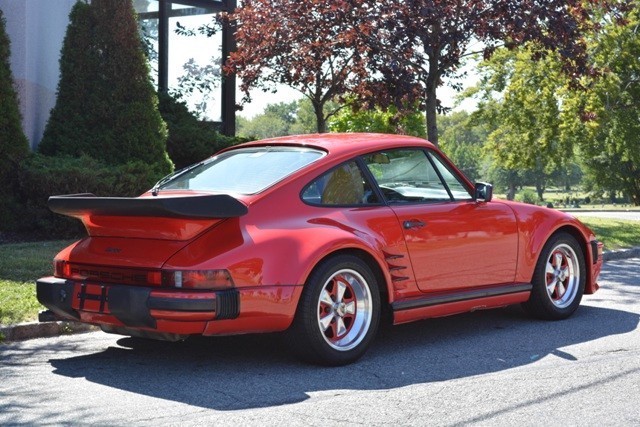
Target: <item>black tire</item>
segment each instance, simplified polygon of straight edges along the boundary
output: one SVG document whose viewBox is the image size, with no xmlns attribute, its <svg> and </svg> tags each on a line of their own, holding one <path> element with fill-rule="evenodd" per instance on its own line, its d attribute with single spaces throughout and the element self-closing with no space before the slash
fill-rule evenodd
<svg viewBox="0 0 640 427">
<path fill-rule="evenodd" d="M 522 304 L 524 309 L 533 316 L 545 320 L 559 320 L 567 318 L 575 312 L 581 301 L 585 286 L 587 275 L 584 256 L 581 246 L 573 236 L 567 233 L 559 233 L 552 236 L 545 245 L 537 262 L 532 281 L 533 286 L 530 299 Z"/>
<path fill-rule="evenodd" d="M 294 321 L 286 334 L 287 341 L 293 353 L 304 361 L 329 366 L 339 366 L 352 363 L 363 355 L 374 338 L 378 328 L 380 315 L 380 295 L 376 278 L 367 264 L 358 257 L 350 255 L 338 255 L 325 260 L 317 266 L 308 279 L 300 299 Z"/>
</svg>

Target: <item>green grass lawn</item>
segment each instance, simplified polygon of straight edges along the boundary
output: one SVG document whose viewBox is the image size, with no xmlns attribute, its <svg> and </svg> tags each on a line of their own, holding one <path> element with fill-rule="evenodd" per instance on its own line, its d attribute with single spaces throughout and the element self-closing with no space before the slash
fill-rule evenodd
<svg viewBox="0 0 640 427">
<path fill-rule="evenodd" d="M 35 280 L 40 277 L 52 274 L 53 267 L 52 262 L 54 256 L 62 249 L 72 242 L 70 241 L 41 242 L 6 244 L 0 245 L 0 324 L 4 325 L 35 320 L 39 311 L 44 308 L 37 302 L 35 292 Z M 580 220 L 591 228 L 600 240 L 604 242 L 606 250 L 612 250 L 631 247 L 640 245 L 640 222 L 636 221 L 584 217 Z"/>
<path fill-rule="evenodd" d="M 53 270 L 53 257 L 62 249 L 72 242 L 69 241 L 51 241 L 47 242 L 40 242 L 9 244 L 0 244 L 0 324 L 4 325 L 17 323 L 36 319 L 39 310 L 43 309 L 36 299 L 35 290 L 35 280 L 42 276 L 51 275 Z"/>
<path fill-rule="evenodd" d="M 599 240 L 603 242 L 605 246 L 605 251 L 610 250 L 614 250 L 636 246 L 640 246 L 640 221 L 612 219 L 599 218 L 595 217 L 581 217 L 579 220 L 593 230 Z"/>
</svg>

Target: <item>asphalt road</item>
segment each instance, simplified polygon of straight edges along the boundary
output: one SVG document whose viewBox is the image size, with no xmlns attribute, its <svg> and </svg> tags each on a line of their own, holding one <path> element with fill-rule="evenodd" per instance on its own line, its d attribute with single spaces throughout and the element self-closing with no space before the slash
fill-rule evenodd
<svg viewBox="0 0 640 427">
<path fill-rule="evenodd" d="M 166 425 L 405 425 L 640 425 L 640 258 L 606 263 L 601 282 L 602 288 L 596 295 L 585 297 L 577 314 L 563 322 L 544 322 L 529 319 L 517 308 L 472 313 L 384 329 L 367 355 L 355 365 L 335 369 L 303 365 L 290 358 L 275 335 L 199 339 L 178 344 L 162 343 L 144 344 L 102 332 L 0 344 L 0 425 L 29 424 Z"/>
</svg>

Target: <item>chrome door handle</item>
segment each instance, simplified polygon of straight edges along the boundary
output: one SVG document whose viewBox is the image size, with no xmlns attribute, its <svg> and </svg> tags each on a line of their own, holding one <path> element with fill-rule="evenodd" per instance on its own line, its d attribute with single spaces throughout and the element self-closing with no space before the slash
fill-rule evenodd
<svg viewBox="0 0 640 427">
<path fill-rule="evenodd" d="M 423 221 L 419 220 L 407 220 L 403 222 L 403 227 L 406 229 L 421 228 L 425 226 L 426 225 Z"/>
</svg>

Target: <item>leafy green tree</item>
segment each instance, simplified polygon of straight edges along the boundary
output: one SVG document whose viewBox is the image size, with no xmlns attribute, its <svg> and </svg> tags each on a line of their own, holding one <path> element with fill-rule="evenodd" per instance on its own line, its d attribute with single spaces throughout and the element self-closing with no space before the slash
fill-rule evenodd
<svg viewBox="0 0 640 427">
<path fill-rule="evenodd" d="M 492 124 L 492 130 L 488 135 L 485 148 L 499 165 L 506 170 L 527 172 L 526 176 L 535 185 L 538 198 L 542 200 L 548 177 L 554 170 L 569 168 L 574 159 L 573 140 L 562 136 L 563 116 L 562 105 L 569 79 L 563 74 L 562 63 L 557 55 L 547 52 L 537 62 L 532 59 L 541 55 L 537 46 L 530 44 L 517 50 L 511 51 L 504 49 L 497 50 L 491 59 L 481 64 L 482 76 L 481 81 L 476 88 L 470 91 L 483 94 L 476 116 Z M 508 193 L 511 197 L 515 189 L 515 180 L 510 183 Z"/>
<path fill-rule="evenodd" d="M 317 131 L 315 111 L 311 101 L 305 98 L 296 101 L 268 104 L 265 108 L 264 112 L 251 119 L 239 118 L 237 122 L 237 134 L 243 137 L 259 139 L 288 135 L 313 133 Z M 340 108 L 333 102 L 330 101 L 325 104 L 325 108 L 335 110 Z"/>
<path fill-rule="evenodd" d="M 262 139 L 275 137 L 289 135 L 290 124 L 285 121 L 282 117 L 273 114 L 263 113 L 251 119 L 241 123 L 241 127 L 237 131 L 238 135 L 252 139 Z"/>
<path fill-rule="evenodd" d="M 0 205 L 0 222 L 3 228 L 9 224 L 11 215 L 10 211 L 14 202 L 16 179 L 16 170 L 29 153 L 29 145 L 21 126 L 21 119 L 9 61 L 10 57 L 10 41 L 6 33 L 5 20 L 2 10 L 0 10 L 0 154 L 0 183 L 0 197 L 2 201 Z"/>
<path fill-rule="evenodd" d="M 364 132 L 387 133 L 395 133 L 412 135 L 422 137 L 426 137 L 426 131 L 421 113 L 417 111 L 410 113 L 399 114 L 397 109 L 392 105 L 385 109 L 378 107 L 370 109 L 355 109 L 351 106 L 347 106 L 338 112 L 330 121 L 329 127 L 331 131 L 340 132 Z"/>
<path fill-rule="evenodd" d="M 159 175 L 169 172 L 173 166 L 166 152 L 167 129 L 157 108 L 158 100 L 149 77 L 148 63 L 144 54 L 131 1 L 111 0 L 94 0 L 89 4 L 77 2 L 70 15 L 70 22 L 64 42 L 60 62 L 61 76 L 58 88 L 58 97 L 40 145 L 41 153 L 48 155 L 62 155 L 78 157 L 84 154 L 110 164 L 124 164 L 131 161 L 141 161 L 155 166 Z"/>
<path fill-rule="evenodd" d="M 440 138 L 440 148 L 447 154 L 460 170 L 462 170 L 471 180 L 486 180 L 487 178 L 483 165 L 485 160 L 484 145 L 486 141 L 489 130 L 486 125 L 473 120 L 473 116 L 465 111 L 459 111 L 441 117 L 439 126 Z"/>
<path fill-rule="evenodd" d="M 633 2 L 634 8 L 628 13 L 623 26 L 610 21 L 605 25 L 600 36 L 591 38 L 589 47 L 593 66 L 604 71 L 597 79 L 591 80 L 586 93 L 573 91 L 567 103 L 574 119 L 567 131 L 577 140 L 585 159 L 585 169 L 593 188 L 612 193 L 621 192 L 627 196 L 633 204 L 640 205 L 640 121 L 639 116 L 640 92 L 640 38 L 637 31 L 640 26 L 640 3 Z"/>
</svg>

